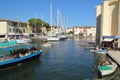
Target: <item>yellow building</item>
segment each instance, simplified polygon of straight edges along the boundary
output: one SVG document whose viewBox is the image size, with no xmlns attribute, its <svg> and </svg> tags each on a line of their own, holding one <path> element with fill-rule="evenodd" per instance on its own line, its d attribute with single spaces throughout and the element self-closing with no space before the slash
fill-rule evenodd
<svg viewBox="0 0 120 80">
<path fill-rule="evenodd" d="M 96 43 L 99 45 L 102 39 L 102 36 L 111 36 L 120 35 L 120 0 L 104 0 L 103 3 L 97 6 L 96 7 L 96 28 L 97 26 L 96 33 L 97 31 L 96 36 Z"/>
<path fill-rule="evenodd" d="M 0 19 L 0 34 L 4 34 L 7 38 L 8 35 L 15 34 L 19 35 L 20 34 L 24 34 L 31 33 L 31 28 L 30 28 L 28 23 L 17 21 L 10 20 L 6 19 Z"/>
</svg>

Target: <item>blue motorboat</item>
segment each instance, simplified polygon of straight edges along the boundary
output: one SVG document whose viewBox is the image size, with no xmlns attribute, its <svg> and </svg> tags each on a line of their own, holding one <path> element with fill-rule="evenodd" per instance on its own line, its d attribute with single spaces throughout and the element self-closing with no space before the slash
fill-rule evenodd
<svg viewBox="0 0 120 80">
<path fill-rule="evenodd" d="M 0 43 L 0 47 L 5 46 L 13 46 L 17 44 L 17 41 L 15 40 L 11 40 L 13 41 L 4 42 Z"/>
<path fill-rule="evenodd" d="M 4 56 L 0 56 L 0 70 L 8 68 L 16 65 L 20 65 L 21 64 L 29 61 L 37 58 L 39 59 L 40 54 L 41 56 L 42 51 L 37 49 L 34 47 L 27 46 L 23 46 L 22 48 L 16 50 L 12 47 L 3 48 L 4 52 L 6 52 L 2 55 Z M 10 54 L 7 53 L 8 51 L 9 53 Z"/>
<path fill-rule="evenodd" d="M 100 49 L 95 52 L 101 54 L 106 54 L 108 52 L 106 50 Z"/>
</svg>

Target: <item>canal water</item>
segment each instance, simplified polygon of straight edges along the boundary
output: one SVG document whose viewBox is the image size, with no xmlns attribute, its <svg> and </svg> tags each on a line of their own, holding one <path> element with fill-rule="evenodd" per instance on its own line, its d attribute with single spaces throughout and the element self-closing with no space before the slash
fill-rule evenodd
<svg viewBox="0 0 120 80">
<path fill-rule="evenodd" d="M 39 59 L 34 60 L 24 64 L 20 66 L 14 67 L 13 68 L 2 71 L 0 71 L 0 80 L 99 80 L 97 79 L 106 80 L 120 80 L 120 69 L 118 68 L 116 72 L 109 76 L 103 77 L 102 78 L 98 76 L 97 71 L 97 65 L 100 59 L 104 58 L 108 58 L 108 57 L 104 55 L 104 56 L 93 53 L 89 53 L 91 52 L 88 50 L 84 50 L 85 46 L 81 46 L 80 43 L 83 43 L 82 39 L 76 38 L 78 39 L 70 39 L 63 41 L 56 42 L 52 42 L 53 46 L 51 47 L 46 48 L 42 48 L 40 44 L 37 44 L 37 46 L 43 50 L 43 52 Z M 85 40 L 84 43 L 86 44 Z"/>
</svg>

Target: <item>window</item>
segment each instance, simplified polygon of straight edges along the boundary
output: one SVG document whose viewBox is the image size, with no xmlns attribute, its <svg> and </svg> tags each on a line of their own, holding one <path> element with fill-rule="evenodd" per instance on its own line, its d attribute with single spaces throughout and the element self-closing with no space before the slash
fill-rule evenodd
<svg viewBox="0 0 120 80">
<path fill-rule="evenodd" d="M 12 30 L 13 29 L 9 28 L 9 32 L 12 32 Z"/>
<path fill-rule="evenodd" d="M 16 29 L 16 33 L 19 33 L 19 29 Z"/>
<path fill-rule="evenodd" d="M 89 33 L 89 36 L 92 36 L 92 33 Z"/>
<path fill-rule="evenodd" d="M 13 32 L 16 32 L 15 28 L 14 27 Z"/>
<path fill-rule="evenodd" d="M 23 29 L 23 33 L 25 33 L 25 29 Z"/>
<path fill-rule="evenodd" d="M 84 27 L 83 32 L 86 32 L 86 29 Z"/>
</svg>

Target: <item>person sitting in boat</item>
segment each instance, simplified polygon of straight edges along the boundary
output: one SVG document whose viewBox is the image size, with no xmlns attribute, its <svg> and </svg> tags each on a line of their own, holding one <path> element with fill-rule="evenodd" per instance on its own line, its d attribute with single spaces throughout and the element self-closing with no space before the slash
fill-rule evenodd
<svg viewBox="0 0 120 80">
<path fill-rule="evenodd" d="M 108 61 L 111 66 L 113 63 L 113 62 L 110 58 Z"/>
<path fill-rule="evenodd" d="M 21 57 L 25 56 L 25 53 L 23 48 L 22 48 L 20 49 L 19 50 L 19 56 Z"/>
<path fill-rule="evenodd" d="M 14 58 L 19 58 L 19 54 L 17 53 L 15 53 L 14 56 Z"/>
<path fill-rule="evenodd" d="M 31 49 L 32 53 L 38 50 L 37 48 L 33 47 Z"/>
<path fill-rule="evenodd" d="M 105 52 L 107 51 L 103 48 L 101 48 L 100 47 L 99 52 Z"/>
<path fill-rule="evenodd" d="M 25 49 L 22 48 L 22 55 L 25 56 Z"/>
<path fill-rule="evenodd" d="M 95 46 L 94 49 L 94 51 L 99 51 L 99 47 L 97 46 Z"/>
<path fill-rule="evenodd" d="M 27 49 L 25 49 L 25 56 L 29 55 L 30 53 L 31 52 Z"/>
<path fill-rule="evenodd" d="M 106 65 L 106 61 L 104 60 L 102 60 L 99 65 L 101 66 L 105 66 Z"/>
<path fill-rule="evenodd" d="M 34 51 L 33 47 L 30 49 L 32 54 Z"/>
<path fill-rule="evenodd" d="M 31 50 L 26 48 L 25 50 L 25 54 L 31 55 L 29 54 L 31 54 Z"/>
<path fill-rule="evenodd" d="M 99 65 L 101 66 L 112 65 L 112 60 L 110 58 L 107 62 L 107 60 L 102 60 L 100 64 Z"/>
<path fill-rule="evenodd" d="M 15 58 L 17 57 L 16 53 L 17 54 L 16 50 L 14 50 L 13 55 L 14 59 Z"/>
<path fill-rule="evenodd" d="M 23 57 L 24 55 L 23 56 L 20 52 L 19 57 Z"/>
<path fill-rule="evenodd" d="M 100 49 L 99 46 L 96 46 L 95 49 L 98 50 Z"/>
</svg>

